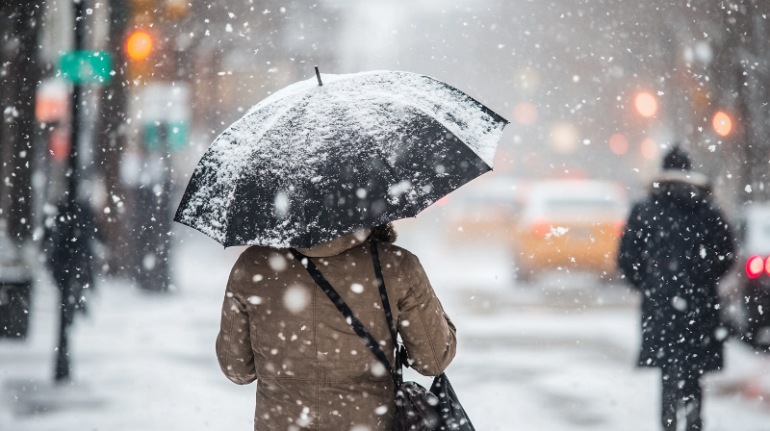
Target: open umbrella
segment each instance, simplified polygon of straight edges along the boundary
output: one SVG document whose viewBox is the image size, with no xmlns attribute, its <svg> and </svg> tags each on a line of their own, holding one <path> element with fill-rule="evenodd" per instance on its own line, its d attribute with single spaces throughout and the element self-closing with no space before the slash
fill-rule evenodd
<svg viewBox="0 0 770 431">
<path fill-rule="evenodd" d="M 256 105 L 215 139 L 196 167 L 175 216 L 176 221 L 197 229 L 224 245 L 260 245 L 280 248 L 313 246 L 356 231 L 415 215 L 445 195 L 491 169 L 497 144 L 507 121 L 461 91 L 427 76 L 397 71 L 375 71 L 352 74 L 323 76 L 293 84 L 273 94 Z"/>
</svg>

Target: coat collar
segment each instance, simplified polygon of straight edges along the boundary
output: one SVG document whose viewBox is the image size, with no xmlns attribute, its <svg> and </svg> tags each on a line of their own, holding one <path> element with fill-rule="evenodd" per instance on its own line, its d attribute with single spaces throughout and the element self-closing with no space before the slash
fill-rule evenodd
<svg viewBox="0 0 770 431">
<path fill-rule="evenodd" d="M 365 242 L 368 238 L 371 231 L 372 230 L 366 229 L 361 231 L 346 235 L 316 246 L 311 248 L 297 248 L 297 251 L 309 257 L 329 257 L 338 255 Z"/>
</svg>

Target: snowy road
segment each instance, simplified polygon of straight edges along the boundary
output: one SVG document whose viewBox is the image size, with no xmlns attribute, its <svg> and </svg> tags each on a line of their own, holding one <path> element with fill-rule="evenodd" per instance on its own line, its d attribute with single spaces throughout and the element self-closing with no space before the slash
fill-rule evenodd
<svg viewBox="0 0 770 431">
<path fill-rule="evenodd" d="M 621 285 L 599 285 L 588 277 L 577 275 L 554 276 L 531 286 L 516 286 L 510 277 L 507 253 L 489 246 L 450 246 L 420 241 L 426 234 L 404 226 L 399 244 L 417 252 L 459 331 L 459 354 L 447 373 L 478 430 L 657 430 L 659 373 L 634 367 L 638 337 L 636 297 Z M 0 341 L 0 430 L 143 430 L 251 429 L 255 386 L 234 386 L 219 373 L 213 349 L 225 279 L 239 251 L 226 250 L 195 233 L 184 233 L 177 261 L 178 292 L 165 296 L 147 295 L 116 279 L 102 284 L 88 318 L 78 321 L 72 341 L 75 384 L 56 388 L 50 383 L 54 341 L 54 290 L 45 282 L 38 288 L 32 313 L 32 333 L 27 343 Z M 759 398 L 770 393 L 770 357 L 758 357 L 734 341 L 727 346 L 727 371 L 707 377 L 704 412 L 707 430 L 770 431 L 770 400 Z"/>
</svg>

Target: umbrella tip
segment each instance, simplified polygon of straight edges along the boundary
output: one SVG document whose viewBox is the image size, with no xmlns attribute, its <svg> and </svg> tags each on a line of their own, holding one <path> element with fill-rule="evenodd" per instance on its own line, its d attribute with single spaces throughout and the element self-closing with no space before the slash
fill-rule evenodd
<svg viewBox="0 0 770 431">
<path fill-rule="evenodd" d="M 321 78 L 320 72 L 318 66 L 315 66 L 315 71 L 317 78 L 319 87 L 323 85 Z"/>
</svg>

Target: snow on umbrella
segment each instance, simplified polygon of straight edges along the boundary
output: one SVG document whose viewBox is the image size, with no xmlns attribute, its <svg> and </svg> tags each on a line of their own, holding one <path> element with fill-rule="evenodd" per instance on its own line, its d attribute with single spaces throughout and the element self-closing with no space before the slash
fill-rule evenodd
<svg viewBox="0 0 770 431">
<path fill-rule="evenodd" d="M 293 84 L 273 94 L 256 105 L 215 139 L 196 167 L 175 216 L 175 220 L 198 230 L 224 245 L 259 245 L 279 248 L 310 247 L 356 231 L 415 215 L 445 195 L 491 169 L 494 152 L 507 121 L 461 91 L 427 76 L 394 70 L 341 75 L 324 74 L 321 86 L 321 76 Z"/>
</svg>

